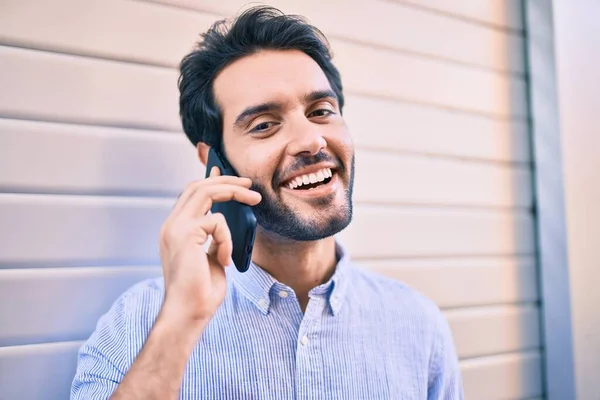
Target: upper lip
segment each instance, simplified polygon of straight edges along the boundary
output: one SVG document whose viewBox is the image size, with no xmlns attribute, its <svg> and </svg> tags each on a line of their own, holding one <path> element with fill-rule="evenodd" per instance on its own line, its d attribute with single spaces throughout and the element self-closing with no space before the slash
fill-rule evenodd
<svg viewBox="0 0 600 400">
<path fill-rule="evenodd" d="M 323 169 L 328 168 L 335 171 L 335 165 L 328 163 L 320 163 L 322 164 L 317 164 L 309 166 L 299 170 L 288 176 L 281 181 L 283 185 L 298 177 L 306 174 L 315 173 Z"/>
</svg>

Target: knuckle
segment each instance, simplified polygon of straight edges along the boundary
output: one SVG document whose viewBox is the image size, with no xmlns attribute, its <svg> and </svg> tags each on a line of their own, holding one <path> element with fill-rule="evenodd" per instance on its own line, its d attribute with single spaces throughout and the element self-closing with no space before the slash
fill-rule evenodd
<svg viewBox="0 0 600 400">
<path fill-rule="evenodd" d="M 170 231 L 170 224 L 167 222 L 165 222 L 161 227 L 159 234 L 159 235 L 161 242 L 165 242 L 168 239 Z"/>
<path fill-rule="evenodd" d="M 196 180 L 195 180 L 187 183 L 184 189 L 184 192 L 187 192 L 196 190 L 202 181 Z"/>
<path fill-rule="evenodd" d="M 221 213 L 212 213 L 213 217 L 218 224 L 222 223 L 226 223 L 226 221 L 225 216 Z"/>
<path fill-rule="evenodd" d="M 176 237 L 177 237 L 173 229 L 167 229 L 162 233 L 161 238 L 162 242 L 165 244 L 171 244 L 176 241 Z"/>
<path fill-rule="evenodd" d="M 170 222 L 163 224 L 160 233 L 161 241 L 166 244 L 171 244 L 176 242 L 180 240 L 180 238 L 186 236 L 188 229 L 184 226 L 175 222 Z"/>
</svg>

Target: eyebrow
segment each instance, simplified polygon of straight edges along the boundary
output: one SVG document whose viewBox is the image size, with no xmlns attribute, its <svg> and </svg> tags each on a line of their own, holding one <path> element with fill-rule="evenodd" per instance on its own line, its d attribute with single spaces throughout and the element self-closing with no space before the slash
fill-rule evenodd
<svg viewBox="0 0 600 400">
<path fill-rule="evenodd" d="M 240 127 L 245 119 L 251 116 L 262 113 L 266 112 L 275 111 L 280 111 L 283 107 L 282 103 L 276 102 L 268 102 L 257 105 L 248 107 L 238 115 L 233 125 Z"/>
<path fill-rule="evenodd" d="M 244 109 L 235 119 L 234 126 L 240 127 L 243 123 L 243 121 L 252 116 L 266 112 L 281 111 L 284 107 L 283 103 L 277 102 L 268 102 L 248 107 L 249 108 Z M 337 96 L 333 90 L 317 90 L 309 93 L 304 96 L 304 101 L 307 103 L 330 98 L 337 100 Z"/>
<path fill-rule="evenodd" d="M 305 102 L 312 102 L 329 98 L 337 100 L 338 99 L 336 93 L 333 91 L 328 89 L 326 90 L 319 90 L 308 93 L 304 98 Z"/>
</svg>

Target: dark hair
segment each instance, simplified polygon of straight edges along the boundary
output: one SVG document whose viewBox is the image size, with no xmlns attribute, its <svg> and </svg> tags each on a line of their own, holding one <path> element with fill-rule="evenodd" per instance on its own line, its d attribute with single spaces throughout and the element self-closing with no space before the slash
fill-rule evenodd
<svg viewBox="0 0 600 400">
<path fill-rule="evenodd" d="M 265 6 L 258 6 L 249 9 L 241 14 L 231 23 L 226 20 L 217 21 L 204 33 L 193 51 L 184 57 L 180 65 L 180 74 L 178 82 L 180 94 L 179 106 L 183 129 L 190 141 L 195 145 L 200 141 L 217 148 L 221 147 L 222 125 L 221 111 L 217 106 L 213 92 L 213 82 L 218 73 L 225 67 L 238 59 L 262 50 L 300 50 L 309 56 L 321 67 L 338 99 L 341 112 L 344 102 L 340 73 L 331 61 L 332 56 L 327 39 L 322 32 L 307 22 L 303 17 L 284 14 L 276 8 Z"/>
</svg>

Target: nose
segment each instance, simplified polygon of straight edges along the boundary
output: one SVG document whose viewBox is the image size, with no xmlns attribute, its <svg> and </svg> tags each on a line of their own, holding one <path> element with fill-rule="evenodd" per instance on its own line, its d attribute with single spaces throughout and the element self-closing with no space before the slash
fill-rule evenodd
<svg viewBox="0 0 600 400">
<path fill-rule="evenodd" d="M 323 134 L 323 127 L 320 125 L 312 122 L 304 116 L 303 116 L 294 120 L 290 132 L 291 137 L 287 147 L 288 153 L 292 156 L 297 156 L 303 153 L 311 155 L 315 155 L 327 147 L 327 142 Z"/>
</svg>

